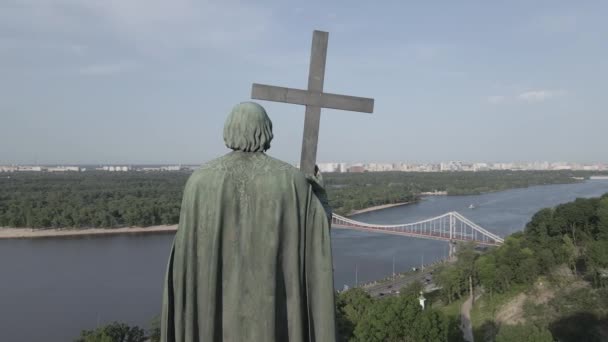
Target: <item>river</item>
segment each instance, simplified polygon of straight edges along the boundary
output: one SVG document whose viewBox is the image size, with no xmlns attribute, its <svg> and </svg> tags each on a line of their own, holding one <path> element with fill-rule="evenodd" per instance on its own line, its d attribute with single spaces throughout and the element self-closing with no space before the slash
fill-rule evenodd
<svg viewBox="0 0 608 342">
<path fill-rule="evenodd" d="M 74 340 L 82 329 L 90 329 L 115 320 L 148 328 L 151 318 L 159 313 L 163 280 L 172 234 L 156 235 L 130 235 L 20 240 L 0 240 L 0 340 L 4 342 L 31 341 L 62 342 Z M 608 180 L 595 180 L 574 184 L 538 186 L 473 196 L 430 196 L 419 203 L 360 214 L 353 218 L 364 222 L 390 224 L 411 222 L 452 211 L 457 211 L 486 229 L 503 236 L 522 229 L 534 213 L 540 209 L 573 200 L 578 197 L 595 197 L 608 192 Z M 397 272 L 407 270 L 423 262 L 428 263 L 447 255 L 447 243 L 437 241 L 336 229 L 332 233 L 332 241 L 336 288 L 376 279 L 390 275 L 394 264 Z M 471 203 L 475 209 L 468 209 Z"/>
</svg>

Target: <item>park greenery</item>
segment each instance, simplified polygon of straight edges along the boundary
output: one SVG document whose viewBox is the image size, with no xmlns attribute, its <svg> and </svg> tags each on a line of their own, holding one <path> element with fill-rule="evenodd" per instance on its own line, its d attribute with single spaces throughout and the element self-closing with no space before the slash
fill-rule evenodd
<svg viewBox="0 0 608 342">
<path fill-rule="evenodd" d="M 178 222 L 183 188 L 190 173 L 185 172 L 153 173 L 127 172 L 123 173 L 83 172 L 54 174 L 49 173 L 33 174 L 15 174 L 0 179 L 0 226 L 40 228 L 58 228 L 71 227 L 78 228 L 101 227 L 148 226 L 164 224 L 174 224 Z"/>
<path fill-rule="evenodd" d="M 457 317 L 444 314 L 441 310 L 430 308 L 422 309 L 419 303 L 418 298 L 420 291 L 419 283 L 413 283 L 413 285 L 403 289 L 399 295 L 377 299 L 371 298 L 366 292 L 359 288 L 351 289 L 338 294 L 336 300 L 336 316 L 340 341 L 357 342 L 371 342 L 428 341 L 432 342 L 455 341 L 463 341 L 459 326 Z"/>
<path fill-rule="evenodd" d="M 160 315 L 153 317 L 150 323 L 150 327 L 147 332 L 138 326 L 132 326 L 119 322 L 113 322 L 96 328 L 91 330 L 85 330 L 81 331 L 80 335 L 74 342 L 159 342 L 161 337 L 160 330 Z"/>
<path fill-rule="evenodd" d="M 600 198 L 580 199 L 551 208 L 541 210 L 534 215 L 523 231 L 508 236 L 502 246 L 483 251 L 468 243 L 459 246 L 455 261 L 442 265 L 434 271 L 434 280 L 441 289 L 427 295 L 427 305 L 423 310 L 417 298 L 424 287 L 416 281 L 401 289 L 398 295 L 373 298 L 361 288 L 354 288 L 336 294 L 336 319 L 340 340 L 345 342 L 416 341 L 464 341 L 459 324 L 459 306 L 474 287 L 481 296 L 476 301 L 471 314 L 476 341 L 515 342 L 590 341 L 606 341 L 608 337 L 608 216 L 608 193 Z M 129 341 L 137 342 L 143 340 L 143 330 L 137 327 L 130 327 L 120 323 L 113 323 L 93 330 L 83 331 L 77 341 L 88 342 Z M 502 310 L 518 298 L 523 299 L 519 304 L 520 317 L 500 318 Z M 157 317 L 147 335 L 151 341 L 157 341 L 160 333 Z"/>
<path fill-rule="evenodd" d="M 443 342 L 452 341 L 458 342 L 463 341 L 456 317 L 445 315 L 442 311 L 435 309 L 422 309 L 417 300 L 420 288 L 415 285 L 404 290 L 400 296 L 386 298 L 382 300 L 372 299 L 366 292 L 359 288 L 355 288 L 336 295 L 336 316 L 338 332 L 339 342 L 390 342 L 413 341 Z M 91 330 L 83 330 L 76 342 L 160 342 L 160 325 L 158 315 L 152 321 L 146 337 L 144 330 L 136 326 L 129 326 L 123 323 L 114 322 Z"/>
<path fill-rule="evenodd" d="M 608 193 L 601 198 L 581 199 L 537 212 L 523 231 L 507 237 L 503 246 L 483 251 L 470 244 L 459 245 L 455 262 L 441 265 L 434 273 L 434 280 L 441 289 L 427 295 L 427 308 L 422 310 L 416 299 L 421 289 L 421 284 L 415 282 L 400 290 L 399 296 L 372 298 L 359 287 L 337 294 L 336 311 L 340 336 L 347 341 L 462 341 L 462 335 L 459 329 L 459 307 L 473 288 L 481 295 L 473 308 L 472 317 L 476 341 L 517 342 L 586 341 L 608 341 L 608 218 Z M 520 302 L 520 316 L 510 320 L 497 317 L 516 298 L 526 299 Z"/>
<path fill-rule="evenodd" d="M 183 188 L 190 172 L 134 172 L 26 173 L 3 174 L 0 178 L 0 227 L 57 228 L 82 228 L 169 225 L 178 223 Z M 325 173 L 324 178 L 331 206 L 337 214 L 347 215 L 355 210 L 386 204 L 416 201 L 422 192 L 445 191 L 449 195 L 475 194 L 536 185 L 566 183 L 580 181 L 572 177 L 586 177 L 587 173 L 564 171 L 486 171 L 482 172 L 446 172 L 426 173 L 404 172 L 344 173 Z"/>
<path fill-rule="evenodd" d="M 552 341 L 556 339 L 563 341 L 604 341 L 608 339 L 606 328 L 608 321 L 608 193 L 601 198 L 581 199 L 537 212 L 523 230 L 506 238 L 502 246 L 480 254 L 470 245 L 462 246 L 458 253 L 456 262 L 444 265 L 436 274 L 435 280 L 441 287 L 440 295 L 447 304 L 469 295 L 471 283 L 484 294 L 473 310 L 473 321 L 476 328 L 476 340 L 517 341 Z M 517 302 L 517 297 L 521 300 L 520 305 L 521 313 L 515 322 L 497 318 L 510 300 Z M 517 304 L 512 311 L 517 311 Z"/>
<path fill-rule="evenodd" d="M 137 326 L 130 326 L 124 323 L 115 322 L 102 326 L 92 330 L 83 330 L 80 335 L 81 336 L 74 341 L 76 342 L 142 342 L 146 341 L 145 331 Z"/>
</svg>

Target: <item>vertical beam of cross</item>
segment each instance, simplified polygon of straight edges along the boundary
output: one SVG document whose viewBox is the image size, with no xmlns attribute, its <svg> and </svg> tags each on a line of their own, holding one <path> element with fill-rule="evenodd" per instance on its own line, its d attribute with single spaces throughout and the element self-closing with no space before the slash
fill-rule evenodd
<svg viewBox="0 0 608 342">
<path fill-rule="evenodd" d="M 312 44 L 309 70 L 308 89 L 304 90 L 257 84 L 253 84 L 251 97 L 255 99 L 306 105 L 300 168 L 303 172 L 310 174 L 314 173 L 318 143 L 321 108 L 328 108 L 373 113 L 374 99 L 332 94 L 323 92 L 323 88 L 328 44 L 328 32 L 314 31 Z"/>
<path fill-rule="evenodd" d="M 307 173 L 314 173 L 314 168 L 316 161 L 317 148 L 320 124 L 320 119 L 321 107 L 307 104 L 305 112 L 304 132 L 303 136 L 300 166 L 301 170 Z M 323 92 L 324 77 L 325 71 L 328 41 L 328 32 L 314 31 L 312 44 L 309 70 L 308 91 L 320 94 Z"/>
</svg>

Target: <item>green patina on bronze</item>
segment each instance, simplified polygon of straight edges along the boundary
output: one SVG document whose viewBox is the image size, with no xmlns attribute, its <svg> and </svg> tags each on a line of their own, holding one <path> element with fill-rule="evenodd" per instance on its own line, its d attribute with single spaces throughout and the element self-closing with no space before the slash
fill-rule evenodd
<svg viewBox="0 0 608 342">
<path fill-rule="evenodd" d="M 251 152 L 264 152 L 270 148 L 270 143 L 273 138 L 272 127 L 272 123 L 263 107 L 256 103 L 252 102 L 244 102 L 234 107 L 234 108 L 227 119 L 224 128 L 224 140 L 227 147 L 236 151 Z"/>
<path fill-rule="evenodd" d="M 307 177 L 297 169 L 262 152 L 269 148 L 272 137 L 272 126 L 263 108 L 255 103 L 242 103 L 235 107 L 227 121 L 224 133 L 226 145 L 235 150 L 204 165 L 191 176 L 185 187 L 179 225 L 169 259 L 163 299 L 161 329 L 163 342 L 184 341 L 335 341 L 334 294 L 329 222 L 326 210 L 314 191 L 323 191 L 321 183 L 313 182 L 313 177 Z"/>
</svg>

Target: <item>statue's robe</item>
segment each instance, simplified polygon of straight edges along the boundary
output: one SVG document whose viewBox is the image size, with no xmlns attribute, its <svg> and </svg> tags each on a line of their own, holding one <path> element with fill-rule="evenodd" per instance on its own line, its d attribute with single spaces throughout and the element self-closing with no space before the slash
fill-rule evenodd
<svg viewBox="0 0 608 342">
<path fill-rule="evenodd" d="M 164 290 L 161 323 L 161 342 L 235 341 L 315 341 L 322 342 L 335 341 L 334 294 L 329 222 L 323 206 L 304 175 L 297 169 L 260 152 L 252 153 L 235 151 L 205 165 L 191 176 L 186 185 L 182 205 L 179 225 L 170 256 Z"/>
</svg>

